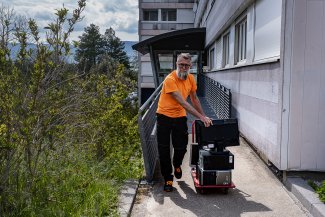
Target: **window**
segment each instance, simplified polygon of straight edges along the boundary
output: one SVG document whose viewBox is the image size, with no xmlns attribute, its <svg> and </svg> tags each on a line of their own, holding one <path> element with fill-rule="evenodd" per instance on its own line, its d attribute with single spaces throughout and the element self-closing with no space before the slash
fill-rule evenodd
<svg viewBox="0 0 325 217">
<path fill-rule="evenodd" d="M 214 56 L 215 50 L 213 47 L 210 51 L 209 58 L 209 62 L 210 70 L 211 70 L 215 68 L 214 63 L 214 61 L 215 57 L 214 59 L 215 54 Z"/>
<path fill-rule="evenodd" d="M 177 13 L 176 9 L 162 9 L 161 11 L 162 21 L 176 21 L 177 15 Z"/>
<path fill-rule="evenodd" d="M 143 13 L 143 20 L 146 21 L 158 21 L 158 10 L 144 10 Z"/>
<path fill-rule="evenodd" d="M 159 53 L 158 56 L 158 64 L 157 62 L 158 70 L 159 82 L 162 82 L 167 75 L 173 70 L 173 54 L 171 53 Z"/>
<path fill-rule="evenodd" d="M 281 32 L 281 25 L 282 1 L 256 1 L 255 8 L 255 14 L 254 37 L 254 62 L 276 57 L 280 58 Z"/>
<path fill-rule="evenodd" d="M 229 32 L 223 36 L 223 67 L 224 67 L 229 64 L 229 52 L 230 34 Z"/>
<path fill-rule="evenodd" d="M 246 55 L 247 37 L 247 19 L 246 17 L 240 21 L 235 27 L 235 63 L 237 63 L 241 61 L 246 59 Z"/>
<path fill-rule="evenodd" d="M 216 61 L 215 66 L 216 64 L 216 69 L 221 69 L 222 67 L 222 43 L 221 43 L 222 41 L 220 37 L 216 42 Z"/>
</svg>

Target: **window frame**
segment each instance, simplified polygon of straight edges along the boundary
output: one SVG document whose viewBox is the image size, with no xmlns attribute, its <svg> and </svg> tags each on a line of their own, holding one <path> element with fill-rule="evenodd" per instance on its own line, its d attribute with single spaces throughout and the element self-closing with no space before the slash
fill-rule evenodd
<svg viewBox="0 0 325 217">
<path fill-rule="evenodd" d="M 209 64 L 210 70 L 214 69 L 215 67 L 215 51 L 214 44 L 209 50 Z"/>
<path fill-rule="evenodd" d="M 168 22 L 172 22 L 177 21 L 177 9 L 161 9 L 161 21 Z M 175 20 L 172 20 L 170 19 L 171 15 L 169 13 L 171 12 L 175 12 Z M 164 12 L 167 12 L 165 13 L 166 15 L 166 20 L 164 20 Z"/>
<path fill-rule="evenodd" d="M 224 68 L 228 66 L 229 66 L 230 62 L 230 30 L 228 30 L 224 35 L 223 33 L 222 40 L 222 67 Z"/>
<path fill-rule="evenodd" d="M 158 9 L 144 9 L 143 12 L 143 21 L 159 21 L 159 13 Z M 151 19 L 152 15 L 151 16 L 151 12 L 156 12 L 156 16 L 155 14 L 156 18 L 155 16 L 156 19 Z M 146 13 L 149 13 L 149 19 L 146 19 Z"/>
<path fill-rule="evenodd" d="M 234 63 L 236 65 L 243 63 L 245 63 L 247 58 L 247 16 L 246 14 L 242 16 L 241 16 L 239 20 L 235 23 L 235 41 L 234 52 L 235 56 Z"/>
</svg>

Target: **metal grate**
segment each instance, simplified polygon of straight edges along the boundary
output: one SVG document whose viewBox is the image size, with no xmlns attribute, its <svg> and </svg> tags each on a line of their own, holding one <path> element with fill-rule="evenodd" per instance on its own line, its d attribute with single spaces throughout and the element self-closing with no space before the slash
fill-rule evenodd
<svg viewBox="0 0 325 217">
<path fill-rule="evenodd" d="M 202 97 L 205 97 L 208 103 L 219 119 L 229 119 L 231 116 L 231 98 L 232 100 L 230 89 L 225 88 L 225 87 L 218 82 L 202 74 L 198 74 L 198 95 Z"/>
<path fill-rule="evenodd" d="M 161 87 L 162 89 L 162 83 L 144 104 L 140 107 L 139 112 L 138 125 L 139 127 L 142 150 L 144 161 L 146 175 L 146 179 L 149 183 L 153 180 L 155 169 L 158 158 L 158 151 L 156 131 L 156 113 Z"/>
</svg>

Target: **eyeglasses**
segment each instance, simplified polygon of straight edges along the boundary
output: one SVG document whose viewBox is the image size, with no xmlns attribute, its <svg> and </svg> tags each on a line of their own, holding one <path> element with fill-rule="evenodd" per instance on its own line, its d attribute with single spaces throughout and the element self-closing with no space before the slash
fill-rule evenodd
<svg viewBox="0 0 325 217">
<path fill-rule="evenodd" d="M 190 64 L 185 64 L 181 63 L 177 65 L 180 67 L 187 68 L 191 67 L 190 66 Z"/>
</svg>

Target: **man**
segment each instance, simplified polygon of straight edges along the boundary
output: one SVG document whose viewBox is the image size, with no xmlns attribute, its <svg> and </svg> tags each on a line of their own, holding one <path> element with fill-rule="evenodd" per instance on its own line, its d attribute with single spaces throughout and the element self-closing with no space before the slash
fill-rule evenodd
<svg viewBox="0 0 325 217">
<path fill-rule="evenodd" d="M 169 192 L 173 190 L 173 180 L 171 159 L 170 152 L 170 134 L 172 139 L 172 143 L 174 150 L 173 160 L 174 172 L 174 176 L 179 180 L 182 176 L 181 165 L 185 154 L 188 142 L 188 132 L 186 111 L 192 114 L 198 118 L 204 123 L 206 127 L 210 126 L 212 123 L 211 119 L 206 116 L 203 111 L 199 100 L 196 94 L 197 86 L 193 75 L 189 73 L 192 64 L 190 54 L 186 53 L 181 53 L 177 58 L 177 69 L 173 71 L 165 78 L 158 104 L 157 115 L 157 136 L 159 157 L 160 161 L 161 173 L 165 180 L 164 191 Z M 192 104 L 191 106 L 186 100 L 189 95 L 190 97 Z"/>
</svg>

